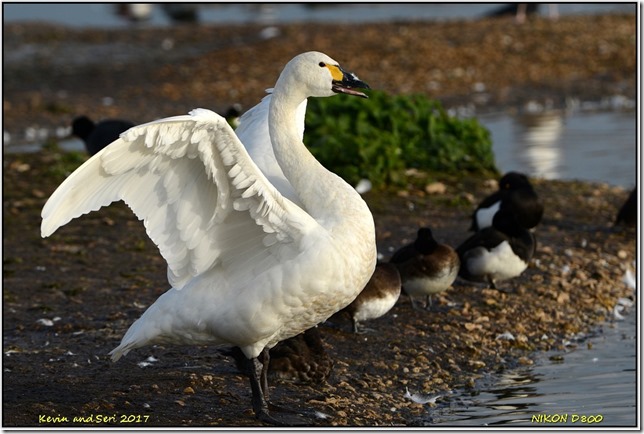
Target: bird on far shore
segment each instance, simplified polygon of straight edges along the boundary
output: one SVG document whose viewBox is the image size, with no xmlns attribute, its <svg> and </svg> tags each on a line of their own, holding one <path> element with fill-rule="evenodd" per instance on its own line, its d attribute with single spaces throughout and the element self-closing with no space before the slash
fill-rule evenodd
<svg viewBox="0 0 644 434">
<path fill-rule="evenodd" d="M 497 17 L 512 16 L 517 24 L 523 24 L 529 16 L 538 15 L 541 3 L 529 2 L 531 3 L 511 3 L 497 8 L 485 14 L 486 17 Z M 557 19 L 559 16 L 558 8 L 556 4 L 548 4 L 548 17 L 551 19 Z"/>
<path fill-rule="evenodd" d="M 119 138 L 120 134 L 135 126 L 135 124 L 129 121 L 116 119 L 108 119 L 96 123 L 86 116 L 75 117 L 72 123 L 72 135 L 76 136 L 82 140 L 89 155 L 94 155 L 111 143 L 115 141 Z"/>
<path fill-rule="evenodd" d="M 378 263 L 371 278 L 365 287 L 351 304 L 342 310 L 350 314 L 353 324 L 353 329 L 354 333 L 363 333 L 369 329 L 360 328 L 360 323 L 369 320 L 381 317 L 391 310 L 396 303 L 401 293 L 401 278 L 397 269 L 393 264 L 387 263 Z"/>
<path fill-rule="evenodd" d="M 235 129 L 239 126 L 240 122 L 240 118 L 242 114 L 243 110 L 242 105 L 238 103 L 233 103 L 227 110 L 223 115 L 226 119 L 233 129 Z"/>
<path fill-rule="evenodd" d="M 536 227 L 543 217 L 544 207 L 537 194 L 528 179 L 526 175 L 516 172 L 507 172 L 499 181 L 499 185 L 498 190 L 484 199 L 478 206 L 472 216 L 471 231 L 478 231 L 491 226 L 494 215 L 501 209 L 506 209 L 515 214 L 518 223 L 524 228 L 529 229 Z"/>
<path fill-rule="evenodd" d="M 536 250 L 536 239 L 533 233 L 519 224 L 514 214 L 507 209 L 501 209 L 494 216 L 492 226 L 475 233 L 456 248 L 461 263 L 459 272 L 459 276 L 467 280 L 487 283 L 492 289 L 498 289 L 495 283 L 519 276 L 527 267 Z"/>
<path fill-rule="evenodd" d="M 401 277 L 403 290 L 410 298 L 413 308 L 418 309 L 414 297 L 426 297 L 424 309 L 430 309 L 432 305 L 431 297 L 448 289 L 457 277 L 460 264 L 459 258 L 454 249 L 446 244 L 440 244 L 434 238 L 430 227 L 423 227 L 418 230 L 416 240 L 412 243 L 401 248 L 393 254 L 389 262 L 395 265 L 398 269 Z"/>
<path fill-rule="evenodd" d="M 72 122 L 72 134 L 81 139 L 84 143 L 86 150 L 90 156 L 95 154 L 108 145 L 119 138 L 122 133 L 135 126 L 135 124 L 127 120 L 115 119 L 108 119 L 100 121 L 97 124 L 88 117 L 83 115 L 75 118 Z M 234 129 L 238 127 L 239 123 L 239 119 L 242 113 L 242 107 L 238 102 L 230 106 L 223 116 Z"/>
</svg>

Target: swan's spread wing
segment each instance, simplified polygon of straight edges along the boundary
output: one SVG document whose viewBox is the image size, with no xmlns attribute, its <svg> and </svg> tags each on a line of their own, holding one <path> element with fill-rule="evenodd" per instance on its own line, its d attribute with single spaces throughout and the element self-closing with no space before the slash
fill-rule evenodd
<svg viewBox="0 0 644 434">
<path fill-rule="evenodd" d="M 168 277 L 173 287 L 180 288 L 189 280 L 219 264 L 239 269 L 243 263 L 246 271 L 254 274 L 275 263 L 276 255 L 296 255 L 301 235 L 317 227 L 317 222 L 300 208 L 281 195 L 268 181 L 251 159 L 246 150 L 223 118 L 210 110 L 198 109 L 187 115 L 164 119 L 129 129 L 119 139 L 91 158 L 67 178 L 53 194 L 43 209 L 41 232 L 44 238 L 72 219 L 118 200 L 124 200 L 144 223 L 148 234 L 168 263 Z"/>
<path fill-rule="evenodd" d="M 262 101 L 241 116 L 239 125 L 235 131 L 240 140 L 244 145 L 253 160 L 271 183 L 286 197 L 295 203 L 300 204 L 298 196 L 284 174 L 276 159 L 269 136 L 268 117 L 269 107 L 272 96 L 270 92 Z M 303 140 L 305 115 L 308 100 L 303 100 L 296 112 L 296 124 L 299 129 L 299 137 Z"/>
</svg>

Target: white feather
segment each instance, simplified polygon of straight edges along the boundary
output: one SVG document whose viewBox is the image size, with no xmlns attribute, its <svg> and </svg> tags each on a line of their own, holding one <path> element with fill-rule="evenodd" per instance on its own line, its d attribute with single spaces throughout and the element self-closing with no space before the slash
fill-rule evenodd
<svg viewBox="0 0 644 434">
<path fill-rule="evenodd" d="M 375 267 L 376 255 L 374 221 L 364 201 L 350 186 L 316 162 L 302 144 L 304 117 L 307 96 L 332 96 L 330 72 L 318 65 L 337 63 L 324 54 L 312 52 L 297 56 L 284 70 L 273 92 L 242 118 L 238 137 L 221 116 L 207 109 L 195 109 L 190 114 L 163 119 L 132 128 L 77 169 L 56 190 L 43 208 L 41 232 L 45 238 L 70 220 L 118 200 L 124 200 L 143 223 L 148 234 L 168 264 L 168 280 L 172 286 L 130 327 L 119 346 L 111 352 L 113 360 L 140 346 L 158 343 L 239 345 L 248 357 L 256 357 L 263 350 L 324 320 L 350 303 L 366 284 Z"/>
<path fill-rule="evenodd" d="M 362 322 L 372 319 L 379 318 L 389 312 L 395 305 L 399 297 L 399 293 L 390 293 L 385 296 L 370 300 L 361 304 L 359 309 L 357 309 L 354 315 L 354 319 L 358 322 Z"/>
<path fill-rule="evenodd" d="M 485 228 L 492 226 L 493 217 L 500 208 L 501 201 L 497 201 L 489 207 L 485 208 L 481 208 L 476 211 L 476 218 L 479 231 Z"/>
<path fill-rule="evenodd" d="M 496 281 L 506 280 L 520 275 L 529 265 L 515 254 L 507 241 L 504 241 L 492 249 L 488 250 L 483 247 L 479 247 L 469 252 L 466 259 L 469 273 L 476 276 L 482 276 L 489 275 Z"/>
</svg>

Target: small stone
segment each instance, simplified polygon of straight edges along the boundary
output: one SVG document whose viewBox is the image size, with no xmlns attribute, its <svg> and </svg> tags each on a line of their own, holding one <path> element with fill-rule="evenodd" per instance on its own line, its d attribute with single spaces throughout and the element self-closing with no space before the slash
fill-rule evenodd
<svg viewBox="0 0 644 434">
<path fill-rule="evenodd" d="M 486 189 L 489 189 L 494 190 L 498 189 L 498 181 L 494 179 L 486 179 L 483 184 Z"/>
<path fill-rule="evenodd" d="M 484 362 L 476 360 L 474 360 L 469 362 L 470 364 L 473 368 L 478 369 L 485 367 L 486 365 Z"/>
<path fill-rule="evenodd" d="M 476 200 L 473 194 L 466 192 L 460 194 L 461 198 L 462 198 L 466 201 L 471 204 L 473 204 L 477 201 Z"/>
<path fill-rule="evenodd" d="M 447 189 L 446 185 L 440 182 L 435 182 L 429 184 L 425 186 L 425 192 L 429 194 L 445 194 L 447 190 Z"/>
<path fill-rule="evenodd" d="M 20 173 L 23 173 L 28 171 L 32 168 L 29 164 L 21 162 L 22 161 L 16 161 L 11 163 L 9 167 L 14 170 Z"/>
<path fill-rule="evenodd" d="M 557 297 L 557 302 L 560 304 L 564 304 L 569 302 L 570 301 L 570 297 L 568 293 L 564 292 L 560 292 L 558 296 Z"/>
<path fill-rule="evenodd" d="M 478 329 L 482 328 L 481 327 L 480 325 L 472 323 L 465 323 L 464 326 L 467 329 L 465 330 L 472 331 Z"/>
<path fill-rule="evenodd" d="M 41 318 L 36 321 L 36 323 L 49 327 L 50 327 L 54 325 L 54 323 L 51 319 L 45 318 Z"/>
<path fill-rule="evenodd" d="M 409 197 L 410 194 L 409 191 L 405 190 L 399 190 L 397 193 L 398 196 L 401 197 Z"/>
<path fill-rule="evenodd" d="M 194 394 L 195 392 L 193 388 L 189 386 L 183 390 L 184 395 L 185 394 Z"/>
</svg>

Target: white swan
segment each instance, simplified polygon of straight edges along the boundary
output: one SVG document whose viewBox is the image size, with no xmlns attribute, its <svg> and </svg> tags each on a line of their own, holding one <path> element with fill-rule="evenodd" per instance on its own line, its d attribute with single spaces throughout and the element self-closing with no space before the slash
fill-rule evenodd
<svg viewBox="0 0 644 434">
<path fill-rule="evenodd" d="M 241 116 L 235 132 L 239 139 L 243 143 L 251 158 L 273 186 L 279 190 L 281 194 L 300 206 L 302 206 L 297 194 L 283 172 L 275 156 L 270 138 L 268 121 L 273 89 L 267 89 L 267 94 L 260 103 L 250 109 Z M 295 126 L 300 141 L 303 141 L 305 122 L 305 116 L 308 99 L 304 99 L 297 108 L 295 112 Z"/>
<path fill-rule="evenodd" d="M 253 160 L 268 179 L 281 193 L 299 205 L 297 196 L 290 185 L 276 159 L 273 150 L 268 131 L 268 115 L 273 89 L 267 89 L 267 94 L 261 102 L 249 110 L 240 117 L 238 126 L 235 131 L 239 139 L 243 143 Z M 304 100 L 297 109 L 295 116 L 300 139 L 303 139 L 305 124 L 305 117 L 308 100 Z M 368 179 L 361 179 L 354 188 L 361 194 L 368 192 L 373 187 Z"/>
<path fill-rule="evenodd" d="M 44 238 L 72 219 L 121 199 L 144 221 L 145 229 L 168 263 L 168 277 L 171 287 L 129 328 L 120 345 L 110 353 L 115 361 L 135 348 L 152 344 L 206 344 L 239 346 L 252 363 L 251 384 L 256 417 L 275 423 L 268 411 L 266 383 L 258 357 L 267 362 L 267 349 L 321 322 L 350 303 L 364 287 L 375 269 L 376 253 L 374 221 L 366 204 L 352 187 L 318 163 L 302 143 L 304 103 L 309 96 L 329 96 L 339 93 L 367 97 L 353 88 L 368 87 L 354 75 L 343 71 L 334 60 L 320 52 L 308 52 L 293 58 L 283 70 L 268 101 L 268 127 L 259 134 L 270 134 L 273 149 L 250 149 L 250 155 L 223 117 L 209 110 L 198 109 L 185 116 L 173 117 L 134 127 L 83 164 L 62 183 L 43 207 L 41 233 Z M 274 167 L 271 158 L 279 163 L 280 173 L 263 173 L 261 169 Z M 245 137 L 256 131 L 247 123 Z"/>
</svg>

